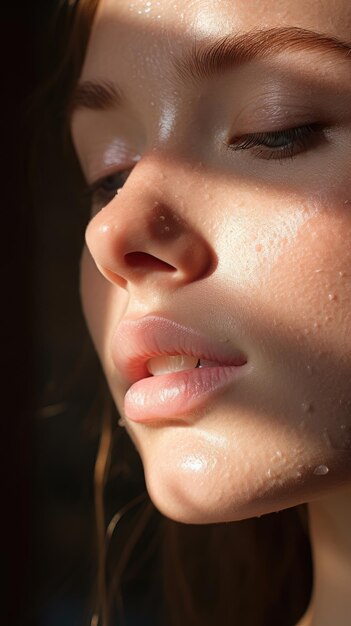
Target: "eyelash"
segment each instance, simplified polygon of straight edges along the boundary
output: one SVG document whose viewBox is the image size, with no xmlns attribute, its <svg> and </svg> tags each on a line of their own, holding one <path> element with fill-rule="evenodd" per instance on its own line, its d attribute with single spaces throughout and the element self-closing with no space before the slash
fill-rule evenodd
<svg viewBox="0 0 351 626">
<path fill-rule="evenodd" d="M 122 188 L 128 177 L 131 169 L 126 169 L 112 174 L 96 181 L 87 187 L 87 193 L 92 205 L 98 204 L 99 209 L 107 205 L 117 194 L 119 189 Z"/>
<path fill-rule="evenodd" d="M 281 161 L 288 158 L 292 158 L 299 154 L 308 150 L 321 140 L 323 127 L 319 124 L 306 124 L 301 126 L 277 131 L 257 133 L 249 134 L 233 138 L 229 141 L 228 148 L 233 151 L 248 150 L 252 150 L 254 155 L 262 159 L 270 160 L 271 159 Z"/>
<path fill-rule="evenodd" d="M 282 161 L 289 158 L 292 159 L 297 155 L 308 150 L 321 140 L 323 129 L 321 125 L 314 123 L 276 131 L 268 132 L 254 133 L 232 138 L 226 146 L 233 151 L 252 151 L 255 157 L 267 160 L 277 160 Z M 122 187 L 127 179 L 131 169 L 120 171 L 98 180 L 88 187 L 88 194 L 93 204 L 97 204 L 100 207 L 106 206 L 113 198 L 116 194 L 118 189 Z"/>
</svg>

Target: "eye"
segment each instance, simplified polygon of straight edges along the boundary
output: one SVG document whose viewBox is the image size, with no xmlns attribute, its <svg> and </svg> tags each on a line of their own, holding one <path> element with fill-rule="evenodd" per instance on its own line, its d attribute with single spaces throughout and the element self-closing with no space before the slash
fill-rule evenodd
<svg viewBox="0 0 351 626">
<path fill-rule="evenodd" d="M 96 181 L 88 186 L 88 193 L 94 212 L 96 212 L 108 204 L 116 195 L 121 187 L 122 188 L 128 177 L 132 169 L 132 168 L 124 170 L 109 175 Z"/>
<path fill-rule="evenodd" d="M 251 150 L 256 157 L 264 159 L 282 159 L 291 158 L 314 147 L 325 138 L 323 127 L 319 124 L 307 124 L 302 126 L 290 128 L 278 131 L 255 133 L 234 137 L 229 141 L 228 146 L 232 151 Z"/>
</svg>

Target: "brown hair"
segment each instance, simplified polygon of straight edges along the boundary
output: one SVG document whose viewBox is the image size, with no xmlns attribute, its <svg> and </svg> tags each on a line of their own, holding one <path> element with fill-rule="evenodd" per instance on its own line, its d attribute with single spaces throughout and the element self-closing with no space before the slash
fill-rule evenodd
<svg viewBox="0 0 351 626">
<path fill-rule="evenodd" d="M 155 585 L 163 586 L 161 597 L 164 624 L 168 626 L 232 626 L 238 624 L 249 626 L 292 626 L 305 610 L 310 597 L 312 576 L 306 514 L 302 507 L 239 522 L 198 526 L 180 524 L 167 519 L 157 512 L 140 486 L 141 481 L 135 483 L 132 498 L 122 492 L 125 501 L 107 524 L 105 495 L 110 481 L 123 480 L 130 486 L 133 474 L 141 471 L 135 451 L 122 429 L 115 429 L 118 417 L 82 321 L 78 296 L 78 264 L 89 208 L 83 192 L 83 179 L 67 130 L 67 113 L 71 95 L 80 73 L 98 0 L 81 0 L 70 8 L 68 1 L 55 16 L 52 31 L 55 42 L 62 42 L 54 58 L 55 68 L 36 97 L 38 114 L 31 169 L 37 213 L 39 265 L 45 269 L 42 273 L 41 306 L 46 313 L 38 321 L 41 330 L 45 327 L 43 343 L 50 347 L 51 377 L 43 392 L 44 404 L 73 399 L 78 405 L 84 397 L 83 409 L 102 429 L 95 469 L 95 497 L 98 569 L 92 626 L 108 626 L 116 610 L 122 613 L 124 589 L 133 579 L 137 579 L 142 569 L 153 563 Z M 68 383 L 62 374 L 68 361 L 73 363 Z M 62 263 L 62 241 L 65 246 L 66 267 Z M 52 275 L 56 277 L 55 289 L 51 289 Z M 87 394 L 86 388 L 97 390 Z"/>
</svg>

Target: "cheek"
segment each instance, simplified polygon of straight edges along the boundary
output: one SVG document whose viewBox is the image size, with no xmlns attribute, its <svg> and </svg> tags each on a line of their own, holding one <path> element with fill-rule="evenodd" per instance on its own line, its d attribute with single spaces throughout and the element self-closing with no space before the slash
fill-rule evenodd
<svg viewBox="0 0 351 626">
<path fill-rule="evenodd" d="M 110 283 L 101 275 L 94 262 L 86 246 L 83 251 L 81 260 L 80 283 L 81 298 L 83 311 L 91 337 L 104 368 L 108 372 L 112 366 L 110 352 L 111 336 L 118 322 L 122 318 L 128 302 L 128 297 L 126 291 Z"/>
</svg>

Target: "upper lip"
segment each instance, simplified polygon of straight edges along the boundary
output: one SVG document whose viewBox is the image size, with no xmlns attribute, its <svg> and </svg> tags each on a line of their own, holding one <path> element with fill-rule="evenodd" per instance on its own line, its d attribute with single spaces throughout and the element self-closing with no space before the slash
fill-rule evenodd
<svg viewBox="0 0 351 626">
<path fill-rule="evenodd" d="M 161 316 L 149 315 L 138 319 L 124 319 L 118 326 L 112 340 L 112 359 L 117 369 L 127 381 L 131 384 L 150 376 L 147 366 L 148 360 L 156 356 L 187 355 L 210 361 L 214 361 L 227 366 L 234 365 L 238 366 L 245 364 L 247 360 L 243 352 L 234 347 L 230 343 L 205 337 L 193 329 Z"/>
</svg>

